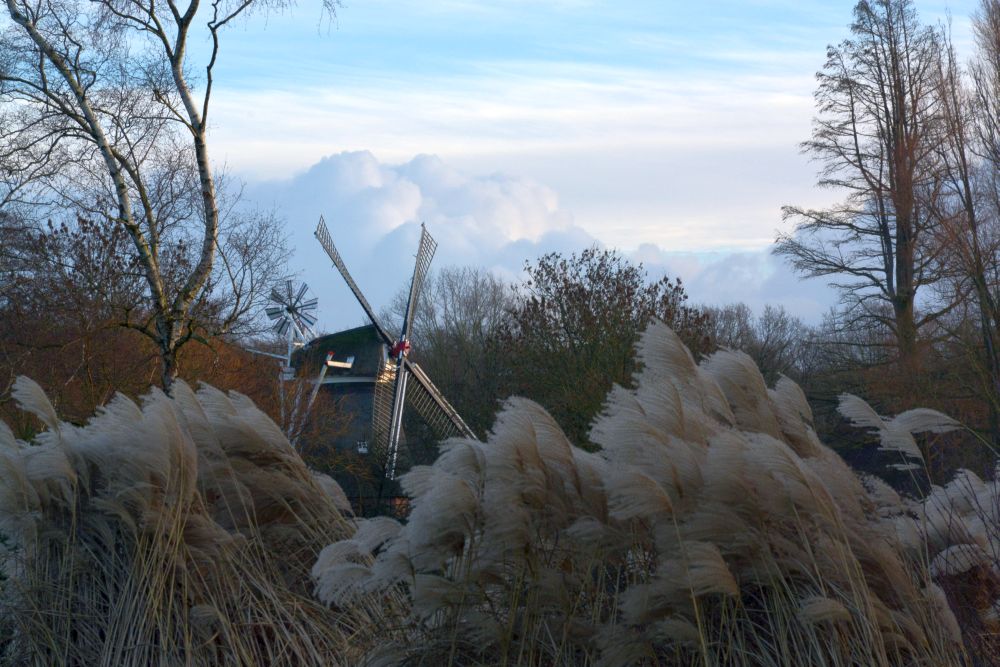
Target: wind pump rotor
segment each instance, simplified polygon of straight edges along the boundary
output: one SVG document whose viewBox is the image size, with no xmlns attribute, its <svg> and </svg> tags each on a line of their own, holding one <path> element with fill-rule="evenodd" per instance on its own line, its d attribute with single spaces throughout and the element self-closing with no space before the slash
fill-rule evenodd
<svg viewBox="0 0 1000 667">
<path fill-rule="evenodd" d="M 310 296 L 308 285 L 304 282 L 296 286 L 292 280 L 288 279 L 281 282 L 272 289 L 270 296 L 270 303 L 264 311 L 272 322 L 272 329 L 278 334 L 283 337 L 291 335 L 301 343 L 315 337 L 314 327 L 317 321 L 316 311 L 318 306 L 318 299 Z"/>
</svg>

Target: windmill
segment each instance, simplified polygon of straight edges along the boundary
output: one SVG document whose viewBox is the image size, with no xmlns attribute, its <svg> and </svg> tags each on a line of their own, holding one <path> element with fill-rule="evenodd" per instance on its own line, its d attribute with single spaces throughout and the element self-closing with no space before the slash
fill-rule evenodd
<svg viewBox="0 0 1000 667">
<path fill-rule="evenodd" d="M 423 225 L 406 307 L 399 336 L 393 338 L 378 320 L 371 306 L 351 276 L 334 244 L 324 221 L 321 216 L 315 235 L 329 256 L 369 318 L 388 352 L 387 359 L 379 370 L 374 390 L 372 423 L 374 440 L 386 453 L 386 477 L 394 480 L 404 408 L 408 404 L 417 411 L 438 437 L 464 436 L 475 438 L 474 433 L 417 364 L 409 360 L 411 326 L 422 286 L 437 245 Z"/>
</svg>

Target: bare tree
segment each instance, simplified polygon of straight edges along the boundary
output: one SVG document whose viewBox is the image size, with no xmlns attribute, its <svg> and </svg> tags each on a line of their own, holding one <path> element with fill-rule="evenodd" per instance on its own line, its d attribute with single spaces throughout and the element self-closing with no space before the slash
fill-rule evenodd
<svg viewBox="0 0 1000 667">
<path fill-rule="evenodd" d="M 787 375 L 801 382 L 802 362 L 811 333 L 802 321 L 788 313 L 783 307 L 768 305 L 756 316 L 747 304 L 738 303 L 719 307 L 704 308 L 710 323 L 710 336 L 712 345 L 744 351 L 753 359 L 767 382 L 773 383 L 782 375 Z"/>
<path fill-rule="evenodd" d="M 938 74 L 942 116 L 946 130 L 940 150 L 940 160 L 943 166 L 942 193 L 931 209 L 937 223 L 935 230 L 942 272 L 947 278 L 941 286 L 945 302 L 973 306 L 962 308 L 964 313 L 978 323 L 980 343 L 980 370 L 985 379 L 984 385 L 992 439 L 1000 445 L 1000 293 L 1000 163 L 1000 0 L 983 0 L 974 24 L 977 51 L 970 67 L 971 77 L 964 77 L 951 41 L 947 39 Z M 961 341 L 961 331 L 967 328 L 960 318 L 951 322 L 952 336 Z"/>
<path fill-rule="evenodd" d="M 935 77 L 941 50 L 938 32 L 920 24 L 910 0 L 863 0 L 855 6 L 850 38 L 828 49 L 826 65 L 817 75 L 819 84 L 816 96 L 818 111 L 811 140 L 803 144 L 804 150 L 823 164 L 819 185 L 846 192 L 844 204 L 827 210 L 808 210 L 793 206 L 784 207 L 784 217 L 796 224 L 793 233 L 779 235 L 775 252 L 788 258 L 796 269 L 810 277 L 829 276 L 840 290 L 852 326 L 861 327 L 877 322 L 892 329 L 903 362 L 914 363 L 919 329 L 940 314 L 932 309 L 920 315 L 916 311 L 918 289 L 935 280 L 933 256 L 927 233 L 932 223 L 927 203 L 937 195 L 938 179 L 937 150 L 941 133 Z M 890 304 L 888 313 L 877 304 Z"/>
<path fill-rule="evenodd" d="M 7 212 L 0 210 L 0 308 L 4 307 L 10 302 L 20 282 L 20 277 L 26 267 L 25 251 L 30 227 L 19 217 Z"/>
<path fill-rule="evenodd" d="M 232 296 L 261 275 L 238 269 L 237 255 L 255 252 L 251 246 L 262 240 L 233 228 L 227 229 L 208 150 L 207 124 L 223 29 L 241 15 L 269 4 L 270 0 L 237 0 L 144 2 L 132 0 L 4 0 L 9 20 L 0 38 L 0 108 L 0 203 L 48 207 L 125 230 L 144 282 L 145 302 L 125 319 L 124 324 L 148 336 L 160 350 L 162 385 L 168 389 L 177 374 L 177 352 L 185 343 L 229 330 L 246 313 L 247 301 Z M 199 80 L 188 53 L 192 35 L 206 36 L 211 46 Z M 221 243 L 230 245 L 221 272 L 217 264 Z M 236 292 L 222 289 L 223 281 Z"/>
</svg>

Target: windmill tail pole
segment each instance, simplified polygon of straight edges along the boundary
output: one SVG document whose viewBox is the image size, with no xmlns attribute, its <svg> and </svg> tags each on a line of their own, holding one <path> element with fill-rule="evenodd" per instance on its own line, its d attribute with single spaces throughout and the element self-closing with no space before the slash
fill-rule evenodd
<svg viewBox="0 0 1000 667">
<path fill-rule="evenodd" d="M 286 398 L 284 374 L 283 369 L 280 369 L 278 376 L 279 404 L 281 424 L 286 431 L 286 435 L 290 435 L 290 429 L 292 420 L 288 410 L 286 404 Z"/>
<path fill-rule="evenodd" d="M 306 414 L 310 411 L 316 399 L 319 389 L 323 383 L 326 374 L 329 367 L 329 363 L 333 356 L 333 352 L 328 352 L 324 363 L 320 371 L 318 378 L 315 383 L 311 392 L 309 400 L 306 407 Z"/>
<path fill-rule="evenodd" d="M 291 361 L 293 349 L 293 330 L 289 328 L 286 338 L 286 354 L 283 360 L 278 376 L 280 408 L 282 421 L 286 428 L 290 437 L 294 428 L 295 415 L 294 411 L 289 408 L 286 423 L 286 408 L 285 387 L 287 368 L 291 366 Z"/>
</svg>

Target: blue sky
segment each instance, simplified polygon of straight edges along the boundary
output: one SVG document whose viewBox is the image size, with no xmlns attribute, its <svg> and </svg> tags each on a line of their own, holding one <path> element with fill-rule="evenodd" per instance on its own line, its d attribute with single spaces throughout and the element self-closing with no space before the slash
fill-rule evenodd
<svg viewBox="0 0 1000 667">
<path fill-rule="evenodd" d="M 826 45 L 847 37 L 853 2 L 762 0 L 708 2 L 564 0 L 537 2 L 526 0 L 349 0 L 331 21 L 314 1 L 236 25 L 224 45 L 211 117 L 213 157 L 247 182 L 251 198 L 283 211 L 296 252 L 295 266 L 320 294 L 325 327 L 351 325 L 359 320 L 310 233 L 321 212 L 373 302 L 385 301 L 406 278 L 417 225 L 422 219 L 441 243 L 435 265 L 475 263 L 515 276 L 524 260 L 547 250 L 575 251 L 595 242 L 621 249 L 651 269 L 682 276 L 695 300 L 713 303 L 742 300 L 757 306 L 779 302 L 812 322 L 833 302 L 822 284 L 801 284 L 766 252 L 779 227 L 781 204 L 824 205 L 836 195 L 813 188 L 815 168 L 797 148 L 809 136 L 815 73 L 823 63 Z M 919 2 L 915 3 L 925 23 L 943 19 L 950 7 L 957 43 L 967 52 L 968 18 L 977 2 Z"/>
</svg>

